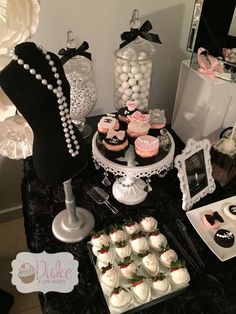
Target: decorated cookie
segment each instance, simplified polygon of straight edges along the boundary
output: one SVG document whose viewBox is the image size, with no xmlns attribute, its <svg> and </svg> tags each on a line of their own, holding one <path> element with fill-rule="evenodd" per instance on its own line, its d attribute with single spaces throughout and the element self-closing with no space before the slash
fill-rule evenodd
<svg viewBox="0 0 236 314">
<path fill-rule="evenodd" d="M 214 212 L 210 210 L 211 211 L 204 212 L 202 216 L 202 221 L 206 228 L 210 230 L 216 229 L 220 228 L 222 224 L 224 221 L 221 215 L 216 211 L 214 211 Z"/>
<path fill-rule="evenodd" d="M 132 235 L 131 234 L 130 243 L 131 247 L 134 252 L 134 253 L 139 254 L 147 250 L 148 250 L 149 244 L 148 246 L 148 242 L 143 232 L 139 231 L 139 232 Z"/>
<path fill-rule="evenodd" d="M 124 278 L 128 279 L 132 278 L 132 275 L 137 272 L 137 267 L 136 263 L 132 260 L 130 256 L 126 256 L 123 261 L 118 262 L 118 266 L 120 270 L 121 274 Z"/>
<path fill-rule="evenodd" d="M 227 248 L 232 247 L 234 243 L 234 239 L 235 239 L 234 235 L 231 231 L 224 229 L 220 229 L 215 233 L 214 238 L 215 242 L 222 247 Z"/>
<path fill-rule="evenodd" d="M 166 247 L 167 245 L 167 240 L 165 236 L 157 229 L 149 234 L 149 243 L 150 247 L 159 251 L 162 247 Z"/>
<path fill-rule="evenodd" d="M 223 209 L 225 215 L 229 218 L 233 220 L 236 220 L 236 205 L 232 204 L 230 205 L 228 205 L 224 207 L 224 211 Z"/>
<path fill-rule="evenodd" d="M 131 254 L 131 249 L 130 247 L 125 240 L 122 241 L 113 243 L 115 244 L 115 251 L 117 255 L 117 256 L 119 259 L 123 259 Z"/>
<path fill-rule="evenodd" d="M 113 287 L 117 286 L 119 279 L 119 277 L 116 269 L 109 263 L 107 266 L 102 268 L 101 271 L 101 279 L 105 285 L 107 285 L 109 287 Z"/>
<path fill-rule="evenodd" d="M 110 298 L 110 302 L 113 307 L 117 307 L 118 308 L 126 306 L 131 303 L 132 299 L 132 297 L 129 291 L 126 289 L 122 287 L 118 286 L 119 287 L 115 287 L 112 292 Z"/>
<path fill-rule="evenodd" d="M 165 127 L 166 123 L 165 111 L 164 110 L 156 109 L 152 109 L 154 110 L 149 110 L 150 117 L 150 121 L 151 129 L 160 129 Z"/>
<path fill-rule="evenodd" d="M 190 278 L 189 274 L 184 261 L 178 260 L 177 261 L 173 261 L 171 264 L 170 275 L 172 282 L 178 285 L 179 284 L 183 284 L 188 282 Z"/>
<path fill-rule="evenodd" d="M 157 226 L 157 224 L 158 224 L 156 219 L 155 218 L 151 216 L 146 216 L 148 217 L 144 217 L 140 222 L 141 229 L 145 232 L 151 232 L 155 230 Z"/>
<path fill-rule="evenodd" d="M 164 293 L 164 292 L 168 291 L 169 287 L 170 286 L 169 281 L 165 273 L 163 272 L 161 272 L 156 275 L 156 276 L 152 278 L 152 286 L 154 290 L 160 293 Z"/>
</svg>

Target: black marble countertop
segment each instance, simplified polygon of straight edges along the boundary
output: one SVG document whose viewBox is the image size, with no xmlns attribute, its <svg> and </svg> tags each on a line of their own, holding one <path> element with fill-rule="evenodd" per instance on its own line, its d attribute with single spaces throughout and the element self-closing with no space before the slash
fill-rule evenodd
<svg viewBox="0 0 236 314">
<path fill-rule="evenodd" d="M 191 276 L 190 287 L 181 294 L 137 313 L 183 314 L 188 313 L 204 314 L 221 313 L 227 314 L 236 313 L 236 257 L 222 263 L 210 250 L 198 235 L 189 222 L 182 208 L 182 194 L 179 187 L 179 182 L 176 169 L 172 169 L 164 178 L 152 177 L 151 185 L 153 189 L 148 195 L 145 201 L 138 205 L 130 206 L 119 203 L 111 196 L 111 200 L 119 209 L 120 213 L 114 216 L 104 205 L 98 206 L 87 194 L 83 186 L 96 185 L 103 187 L 101 181 L 105 175 L 103 169 L 95 170 L 92 159 L 90 158 L 86 169 L 80 174 L 72 179 L 73 190 L 77 205 L 85 208 L 91 211 L 95 218 L 95 230 L 99 230 L 115 222 L 119 223 L 126 217 L 137 219 L 145 214 L 154 216 L 158 219 L 161 232 L 162 225 L 166 224 L 180 242 L 182 242 L 181 236 L 176 227 L 176 218 L 181 219 L 187 227 L 188 233 L 195 244 L 199 254 L 205 263 L 207 272 L 215 276 L 221 282 L 220 286 L 205 275 L 196 272 L 187 264 Z M 34 170 L 31 157 L 24 160 L 24 174 L 22 182 L 22 193 L 26 235 L 29 249 L 33 252 L 38 253 L 45 251 L 52 253 L 66 251 L 72 253 L 79 262 L 79 283 L 71 293 L 63 293 L 50 292 L 46 294 L 38 293 L 43 313 L 58 313 L 101 314 L 106 312 L 95 272 L 89 258 L 87 247 L 88 238 L 76 244 L 69 244 L 63 243 L 56 239 L 52 233 L 51 228 L 53 218 L 65 207 L 63 186 L 53 187 L 44 185 L 37 177 Z M 203 206 L 235 195 L 236 189 L 236 177 L 223 188 L 217 184 L 215 192 L 200 200 L 193 208 Z M 176 146 L 176 154 L 180 153 L 184 146 L 178 137 L 169 129 L 173 136 Z M 91 124 L 96 125 L 96 118 L 91 118 L 87 120 Z M 111 185 L 105 189 L 111 195 Z M 110 174 L 109 179 L 113 182 L 115 178 Z M 171 239 L 167 239 L 170 245 L 178 251 L 171 243 Z M 88 144 L 90 148 L 90 141 L 88 140 Z"/>
</svg>

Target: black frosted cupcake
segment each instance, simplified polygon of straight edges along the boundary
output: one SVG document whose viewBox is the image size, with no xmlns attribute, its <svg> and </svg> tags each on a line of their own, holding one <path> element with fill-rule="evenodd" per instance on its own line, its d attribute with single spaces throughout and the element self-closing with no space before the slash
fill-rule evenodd
<svg viewBox="0 0 236 314">
<path fill-rule="evenodd" d="M 125 126 L 129 121 L 128 116 L 132 115 L 136 110 L 137 112 L 137 106 L 135 102 L 133 102 L 131 101 L 127 103 L 127 106 L 123 107 L 118 110 L 118 118 Z"/>
<path fill-rule="evenodd" d="M 115 117 L 106 115 L 107 116 L 103 116 L 98 123 L 97 128 L 101 142 L 104 139 L 109 129 L 119 130 L 119 122 Z"/>
<path fill-rule="evenodd" d="M 116 131 L 113 129 L 109 129 L 105 137 L 102 142 L 105 152 L 106 157 L 110 158 L 114 159 L 112 158 L 124 157 L 124 154 L 129 144 L 128 141 L 127 136 L 124 130 Z"/>
</svg>

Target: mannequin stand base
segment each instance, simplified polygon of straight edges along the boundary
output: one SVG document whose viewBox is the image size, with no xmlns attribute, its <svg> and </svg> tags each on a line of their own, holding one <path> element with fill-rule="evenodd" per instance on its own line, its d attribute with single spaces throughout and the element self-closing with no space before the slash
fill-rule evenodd
<svg viewBox="0 0 236 314">
<path fill-rule="evenodd" d="M 52 230 L 55 237 L 61 241 L 67 243 L 73 243 L 78 242 L 82 240 L 87 236 L 88 236 L 94 227 L 94 223 L 95 224 L 93 215 L 87 210 L 83 208 L 79 207 L 76 207 L 76 213 L 80 218 L 80 220 L 78 220 L 78 225 L 69 225 L 68 220 L 68 210 L 64 210 L 62 211 L 54 218 L 52 226 Z"/>
<path fill-rule="evenodd" d="M 113 195 L 115 199 L 121 203 L 128 205 L 135 205 L 141 203 L 147 196 L 147 192 L 144 190 L 146 186 L 146 183 L 141 179 L 137 179 L 133 182 L 131 186 L 125 184 L 125 179 L 120 179 L 116 181 L 115 181 L 112 188 Z"/>
</svg>

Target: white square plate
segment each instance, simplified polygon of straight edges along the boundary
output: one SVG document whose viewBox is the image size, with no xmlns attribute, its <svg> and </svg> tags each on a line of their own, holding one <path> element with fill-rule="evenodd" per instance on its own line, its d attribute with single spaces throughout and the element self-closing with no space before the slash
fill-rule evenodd
<svg viewBox="0 0 236 314">
<path fill-rule="evenodd" d="M 236 256 L 236 221 L 230 219 L 224 214 L 223 210 L 226 205 L 232 204 L 236 204 L 236 196 L 234 196 L 229 198 L 195 209 L 187 212 L 186 214 L 188 218 L 199 235 L 216 256 L 222 261 L 225 261 Z M 226 229 L 231 231 L 234 235 L 235 239 L 233 246 L 229 248 L 225 248 L 220 246 L 215 242 L 214 237 L 215 234 L 218 229 L 212 230 L 208 230 L 202 222 L 201 217 L 204 212 L 209 210 L 214 211 L 218 211 L 224 220 L 224 222 L 220 228 Z"/>
</svg>

